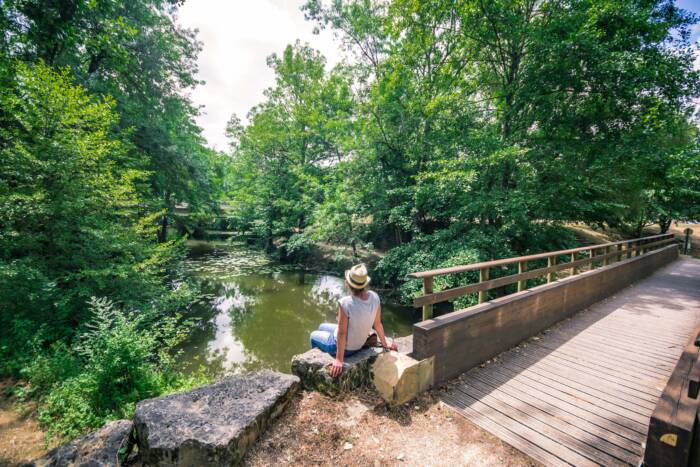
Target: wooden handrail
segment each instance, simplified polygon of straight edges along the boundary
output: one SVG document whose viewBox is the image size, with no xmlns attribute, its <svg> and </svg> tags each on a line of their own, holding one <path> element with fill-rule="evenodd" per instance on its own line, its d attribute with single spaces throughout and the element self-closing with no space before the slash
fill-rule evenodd
<svg viewBox="0 0 700 467">
<path fill-rule="evenodd" d="M 610 264 L 614 261 L 641 255 L 654 248 L 674 242 L 674 234 L 661 234 L 634 239 L 524 256 L 419 272 L 408 274 L 413 278 L 422 278 L 424 282 L 423 295 L 414 299 L 414 307 L 423 307 L 423 320 L 432 318 L 432 308 L 434 304 L 472 293 L 479 293 L 479 304 L 489 299 L 486 291 L 518 282 L 518 292 L 527 289 L 527 280 L 546 275 L 548 283 L 556 280 L 556 272 L 570 268 L 573 274 L 577 274 L 581 266 L 590 265 L 592 269 L 596 263 Z M 443 275 L 471 271 L 480 270 L 479 282 L 433 293 L 433 277 Z M 489 268 L 518 263 L 518 273 L 489 280 Z M 547 267 L 528 270 L 528 262 L 547 258 Z M 565 255 L 570 255 L 570 261 L 557 264 L 556 258 Z M 589 255 L 582 259 L 577 259 L 575 254 L 588 251 Z M 602 255 L 594 253 L 602 249 Z"/>
<path fill-rule="evenodd" d="M 647 240 L 664 237 L 672 236 L 674 234 L 662 234 L 634 239 L 587 246 L 564 250 L 536 254 L 527 256 L 515 257 L 466 265 L 409 273 L 407 277 L 416 278 L 423 278 L 429 276 L 433 277 L 443 275 L 482 269 L 488 267 L 488 268 L 526 261 L 530 261 L 574 253 L 595 249 L 596 250 L 607 247 L 627 244 L 643 240 Z"/>
</svg>

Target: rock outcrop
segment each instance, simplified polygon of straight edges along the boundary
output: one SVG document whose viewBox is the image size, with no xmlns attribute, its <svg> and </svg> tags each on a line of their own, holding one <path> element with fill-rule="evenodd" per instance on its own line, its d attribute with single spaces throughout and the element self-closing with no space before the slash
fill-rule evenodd
<svg viewBox="0 0 700 467">
<path fill-rule="evenodd" d="M 300 378 L 302 386 L 308 390 L 314 390 L 332 396 L 351 391 L 360 387 L 372 385 L 372 366 L 378 356 L 386 351 L 381 348 L 366 348 L 351 356 L 345 358 L 343 371 L 339 377 L 333 378 L 330 374 L 330 366 L 334 360 L 332 356 L 317 349 L 312 349 L 302 354 L 294 356 L 291 364 L 293 373 Z M 412 335 L 395 339 L 400 353 L 410 353 L 412 349 Z"/>
<path fill-rule="evenodd" d="M 122 447 L 126 449 L 133 426 L 132 422 L 128 420 L 117 420 L 107 424 L 97 431 L 84 436 L 54 449 L 42 457 L 33 461 L 28 465 L 38 467 L 111 467 L 119 465 L 118 460 L 119 451 Z"/>
<path fill-rule="evenodd" d="M 135 434 L 141 460 L 145 465 L 160 466 L 175 466 L 234 465 L 239 463 L 247 449 L 251 446 L 272 420 L 281 413 L 300 385 L 297 377 L 269 371 L 253 373 L 229 377 L 211 385 L 205 386 L 186 393 L 176 394 L 143 401 L 137 405 L 134 418 Z"/>
<path fill-rule="evenodd" d="M 330 366 L 334 360 L 330 355 L 317 349 L 312 349 L 302 354 L 295 355 L 292 360 L 292 373 L 299 377 L 304 388 L 308 390 L 314 390 L 332 396 L 351 391 L 365 385 L 371 384 L 372 378 L 371 368 L 372 364 L 383 350 L 379 348 L 364 349 L 353 355 L 345 358 L 341 375 L 335 378 L 330 375 Z"/>
</svg>

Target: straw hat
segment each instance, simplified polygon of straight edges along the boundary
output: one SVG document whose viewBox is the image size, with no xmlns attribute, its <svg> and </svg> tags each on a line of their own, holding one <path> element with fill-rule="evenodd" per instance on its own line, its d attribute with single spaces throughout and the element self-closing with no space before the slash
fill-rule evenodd
<svg viewBox="0 0 700 467">
<path fill-rule="evenodd" d="M 371 279 L 368 275 L 367 270 L 364 264 L 358 264 L 349 269 L 345 271 L 345 277 L 347 282 L 349 286 L 355 289 L 362 289 L 369 285 Z"/>
</svg>

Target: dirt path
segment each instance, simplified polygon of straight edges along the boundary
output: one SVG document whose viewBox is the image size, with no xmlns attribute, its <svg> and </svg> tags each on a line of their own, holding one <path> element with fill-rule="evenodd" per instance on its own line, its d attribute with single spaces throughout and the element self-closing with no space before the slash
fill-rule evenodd
<svg viewBox="0 0 700 467">
<path fill-rule="evenodd" d="M 472 466 L 529 466 L 538 465 L 528 457 L 453 412 L 437 400 L 437 392 L 427 393 L 412 403 L 389 410 L 376 395 L 368 393 L 350 396 L 342 400 L 335 400 L 313 392 L 304 392 L 272 426 L 245 458 L 244 464 L 250 466 L 266 466 L 272 464 L 286 466 L 301 465 L 384 466 L 388 465 L 447 466 L 459 465 Z"/>
<path fill-rule="evenodd" d="M 0 467 L 13 466 L 23 463 L 42 455 L 47 451 L 44 441 L 44 434 L 30 410 L 21 413 L 15 401 L 7 396 L 8 390 L 14 383 L 6 380 L 0 382 Z"/>
</svg>

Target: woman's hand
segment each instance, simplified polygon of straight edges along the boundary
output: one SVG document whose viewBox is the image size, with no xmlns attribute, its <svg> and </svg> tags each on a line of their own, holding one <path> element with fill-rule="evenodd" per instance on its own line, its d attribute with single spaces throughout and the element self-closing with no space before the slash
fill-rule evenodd
<svg viewBox="0 0 700 467">
<path fill-rule="evenodd" d="M 385 345 L 384 344 L 384 348 L 391 350 L 396 351 L 398 350 L 398 346 L 397 346 L 396 342 L 391 342 L 391 344 Z"/>
<path fill-rule="evenodd" d="M 343 362 L 342 362 L 336 358 L 332 363 L 331 366 L 330 372 L 331 376 L 335 378 L 341 374 L 343 370 Z"/>
</svg>

